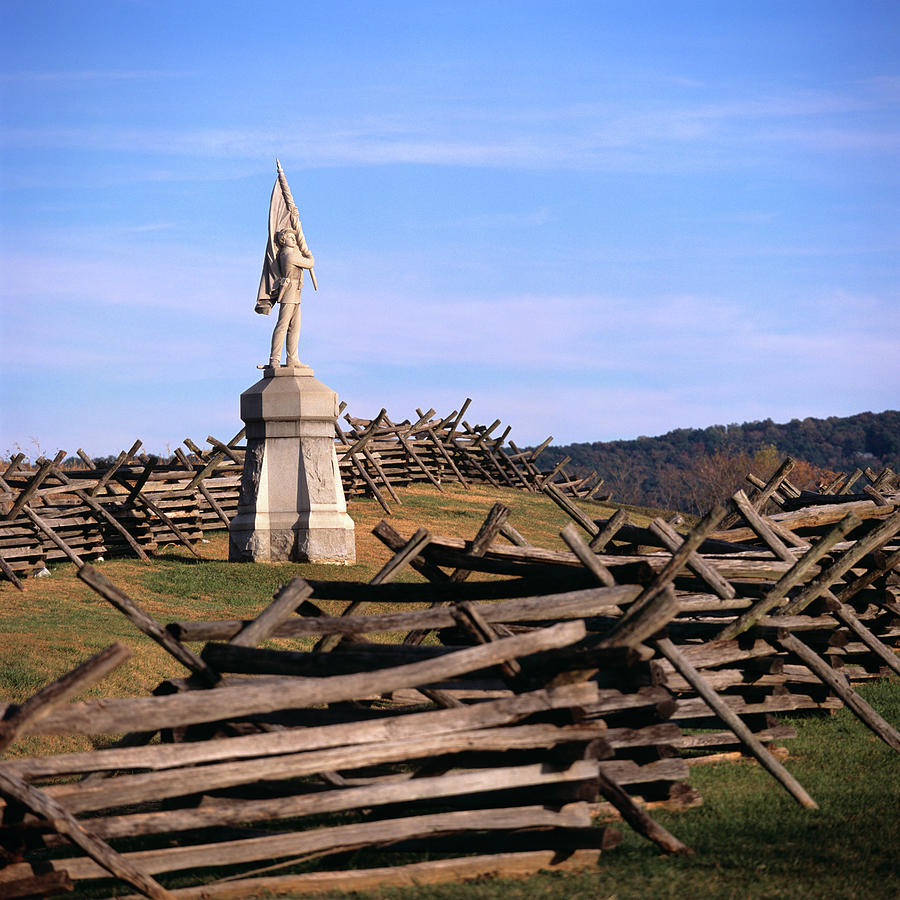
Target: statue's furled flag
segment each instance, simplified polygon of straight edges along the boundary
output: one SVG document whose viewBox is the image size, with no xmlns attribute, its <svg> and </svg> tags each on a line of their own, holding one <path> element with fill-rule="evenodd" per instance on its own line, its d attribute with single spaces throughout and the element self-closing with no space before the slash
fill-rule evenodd
<svg viewBox="0 0 900 900">
<path fill-rule="evenodd" d="M 278 262 L 278 250 L 277 237 L 280 232 L 287 230 L 293 232 L 296 238 L 297 247 L 304 256 L 311 256 L 303 233 L 298 210 L 295 204 L 285 175 L 278 159 L 276 157 L 277 176 L 272 192 L 269 209 L 268 238 L 255 309 L 259 313 L 268 315 L 277 299 L 279 286 L 282 276 Z M 314 289 L 317 290 L 317 283 L 314 271 L 311 267 L 309 270 Z"/>
</svg>

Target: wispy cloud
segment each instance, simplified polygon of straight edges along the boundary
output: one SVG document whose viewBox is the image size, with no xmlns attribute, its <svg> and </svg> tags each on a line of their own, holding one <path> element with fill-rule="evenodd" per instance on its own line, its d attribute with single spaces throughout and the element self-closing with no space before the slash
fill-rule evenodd
<svg viewBox="0 0 900 900">
<path fill-rule="evenodd" d="M 440 111 L 358 115 L 318 119 L 314 134 L 305 126 L 226 128 L 162 129 L 120 126 L 9 128 L 2 141 L 12 148 L 70 148 L 171 156 L 255 159 L 261 146 L 278 146 L 304 166 L 419 164 L 521 168 L 534 167 L 569 169 L 694 169 L 704 166 L 753 166 L 767 151 L 782 152 L 787 145 L 819 152 L 894 152 L 900 142 L 900 127 L 876 127 L 856 121 L 858 116 L 894 102 L 885 87 L 889 80 L 851 90 L 750 96 L 712 102 L 670 104 L 658 103 L 636 109 L 603 102 L 493 110 L 489 116 L 481 107 L 451 106 Z"/>
</svg>

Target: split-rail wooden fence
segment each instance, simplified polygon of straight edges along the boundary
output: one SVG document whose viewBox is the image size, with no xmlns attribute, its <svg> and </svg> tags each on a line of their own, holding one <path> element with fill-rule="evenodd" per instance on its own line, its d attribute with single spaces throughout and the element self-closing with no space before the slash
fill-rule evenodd
<svg viewBox="0 0 900 900">
<path fill-rule="evenodd" d="M 243 430 L 226 443 L 209 435 L 205 449 L 188 438 L 167 462 L 142 454 L 140 440 L 121 452 L 109 466 L 97 467 L 82 449 L 76 451 L 84 467 L 62 467 L 65 451 L 26 469 L 22 453 L 11 458 L 0 477 L 0 577 L 17 584 L 22 576 L 44 572 L 48 562 L 67 559 L 79 565 L 119 551 L 145 558 L 174 543 L 194 552 L 206 529 L 226 528 L 237 508 L 245 450 Z M 363 495 L 374 497 L 389 515 L 392 504 L 402 503 L 396 489 L 414 482 L 430 482 L 441 490 L 450 482 L 466 489 L 474 482 L 537 491 L 550 481 L 569 496 L 585 499 L 596 495 L 603 482 L 594 474 L 586 478 L 573 478 L 562 463 L 549 471 L 540 471 L 536 460 L 553 438 L 526 452 L 508 440 L 509 426 L 495 437 L 500 419 L 488 426 L 471 425 L 463 418 L 471 400 L 467 399 L 460 409 L 441 419 L 418 409 L 416 421 L 392 422 L 384 409 L 371 421 L 345 415 L 336 425 L 335 446 L 347 498 Z"/>
<path fill-rule="evenodd" d="M 661 518 L 640 529 L 622 512 L 595 522 L 548 480 L 541 488 L 573 516 L 563 533 L 567 552 L 530 546 L 509 521 L 509 509 L 497 503 L 471 541 L 435 536 L 423 527 L 405 537 L 383 519 L 374 532 L 393 554 L 369 585 L 292 580 L 254 620 L 157 623 L 93 567 L 83 562 L 78 575 L 185 666 L 190 675 L 161 684 L 152 697 L 67 701 L 127 658 L 128 650 L 116 644 L 21 705 L 0 710 L 0 749 L 25 734 L 123 735 L 113 748 L 0 762 L 0 791 L 6 802 L 0 838 L 9 862 L 0 872 L 0 886 L 9 896 L 45 893 L 74 882 L 115 876 L 150 897 L 219 897 L 340 889 L 596 864 L 600 852 L 614 848 L 618 832 L 592 823 L 592 814 L 614 812 L 669 853 L 690 850 L 649 816 L 655 805 L 690 806 L 699 799 L 689 786 L 690 763 L 738 752 L 753 756 L 803 806 L 817 805 L 771 746 L 794 734 L 774 714 L 848 707 L 878 738 L 900 752 L 900 734 L 853 690 L 853 681 L 899 671 L 900 499 L 885 480 L 861 499 L 836 491 L 823 502 L 790 509 L 789 460 L 770 481 L 735 495 L 687 531 Z M 158 879 L 187 870 L 199 885 L 165 888 Z M 395 854 L 425 849 L 430 861 L 390 866 Z M 420 583 L 392 582 L 406 565 L 424 577 Z M 325 615 L 321 601 L 344 601 L 341 615 Z M 777 494 L 785 510 L 769 515 L 764 505 Z M 493 581 L 470 580 L 473 571 L 507 576 Z M 315 871 L 283 873 L 301 862 Z M 258 647 L 266 639 L 294 646 Z"/>
</svg>

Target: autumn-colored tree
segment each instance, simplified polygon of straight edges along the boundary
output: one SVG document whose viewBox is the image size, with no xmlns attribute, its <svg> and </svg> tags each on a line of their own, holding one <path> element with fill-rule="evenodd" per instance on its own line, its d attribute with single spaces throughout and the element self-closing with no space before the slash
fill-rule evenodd
<svg viewBox="0 0 900 900">
<path fill-rule="evenodd" d="M 725 501 L 739 489 L 747 486 L 746 477 L 751 473 L 765 481 L 775 472 L 782 460 L 777 448 L 772 444 L 764 446 L 752 454 L 730 447 L 723 448 L 711 453 L 698 454 L 692 461 L 684 476 L 684 487 L 693 507 L 691 511 L 702 514 L 709 510 L 715 503 Z"/>
<path fill-rule="evenodd" d="M 802 490 L 815 491 L 821 484 L 830 484 L 837 478 L 839 473 L 826 467 L 814 465 L 804 460 L 799 460 L 788 478 L 794 486 Z"/>
</svg>

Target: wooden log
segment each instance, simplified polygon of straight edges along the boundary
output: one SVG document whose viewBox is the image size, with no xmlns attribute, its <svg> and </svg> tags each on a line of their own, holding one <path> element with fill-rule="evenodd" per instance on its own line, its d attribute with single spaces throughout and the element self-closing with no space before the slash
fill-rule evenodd
<svg viewBox="0 0 900 900">
<path fill-rule="evenodd" d="M 768 658 L 780 653 L 780 649 L 767 640 L 757 638 L 751 641 L 723 640 L 705 641 L 701 643 L 681 646 L 680 651 L 696 668 L 703 669 L 750 661 L 756 661 Z M 676 671 L 666 660 L 660 660 L 660 666 L 665 674 Z"/>
<path fill-rule="evenodd" d="M 514 441 L 510 440 L 509 445 L 512 451 L 511 459 L 524 467 L 525 471 L 525 476 L 532 486 L 533 490 L 537 488 L 541 478 L 541 474 L 534 461 L 533 451 L 523 451 L 518 448 Z M 552 439 L 552 435 L 540 448 L 541 453 L 547 447 Z"/>
<path fill-rule="evenodd" d="M 621 527 L 628 524 L 628 515 L 623 509 L 618 509 L 591 540 L 589 544 L 590 548 L 596 553 L 601 553 L 615 536 Z"/>
<path fill-rule="evenodd" d="M 597 475 L 598 480 L 596 482 L 586 493 L 583 498 L 585 500 L 593 500 L 605 482 L 603 478 Z"/>
<path fill-rule="evenodd" d="M 507 520 L 501 527 L 500 532 L 509 542 L 515 546 L 524 547 L 532 546 L 528 540 L 513 526 Z"/>
<path fill-rule="evenodd" d="M 851 489 L 856 482 L 863 474 L 863 470 L 860 468 L 856 468 L 852 473 L 848 475 L 842 484 L 838 492 L 840 494 L 849 494 Z"/>
<path fill-rule="evenodd" d="M 788 475 L 796 467 L 796 460 L 788 456 L 764 486 L 755 490 L 750 501 L 756 510 L 763 512 L 767 501 L 774 496 Z M 727 528 L 736 522 L 740 514 L 734 511 L 724 519 L 722 527 Z"/>
<path fill-rule="evenodd" d="M 10 582 L 20 590 L 24 590 L 24 587 L 12 567 L 6 560 L 4 556 L 4 552 L 0 549 L 0 569 Z"/>
<path fill-rule="evenodd" d="M 573 803 L 556 812 L 540 806 L 441 813 L 323 828 L 311 831 L 154 850 L 138 851 L 125 854 L 125 858 L 151 873 L 222 866 L 299 855 L 308 857 L 412 839 L 472 831 L 497 831 L 528 828 L 590 829 L 590 816 L 586 803 Z M 95 864 L 83 859 L 49 862 L 56 869 L 62 862 L 73 879 L 104 877 L 104 871 Z"/>
<path fill-rule="evenodd" d="M 639 616 L 653 601 L 656 596 L 672 581 L 691 555 L 721 520 L 725 514 L 725 509 L 720 505 L 715 505 L 689 534 L 662 569 L 656 575 L 652 583 L 645 588 L 636 600 L 623 615 L 623 622 Z"/>
<path fill-rule="evenodd" d="M 373 496 L 378 502 L 388 515 L 392 514 L 389 506 L 375 483 L 367 471 L 356 453 L 350 453 L 349 457 L 352 463 L 368 487 Z"/>
<path fill-rule="evenodd" d="M 215 499 L 202 481 L 197 484 L 196 488 L 207 502 L 215 514 L 228 529 L 230 524 L 230 519 L 220 505 Z M 178 446 L 174 451 L 175 456 L 190 476 L 194 475 L 194 468 L 185 454 Z"/>
<path fill-rule="evenodd" d="M 480 605 L 479 611 L 489 623 L 532 623 L 613 614 L 618 607 L 632 602 L 642 589 L 636 585 L 622 585 L 612 588 L 598 587 L 556 594 L 542 595 Z M 324 616 L 313 618 L 292 619 L 281 624 L 273 633 L 272 637 L 293 638 L 327 634 L 359 634 L 400 632 L 419 628 L 430 630 L 452 627 L 454 622 L 451 612 L 444 606 L 429 609 L 369 616 L 337 617 Z M 179 641 L 231 640 L 245 624 L 240 620 L 225 620 L 216 622 L 176 622 L 166 627 Z"/>
<path fill-rule="evenodd" d="M 44 460 L 36 474 L 31 478 L 26 486 L 20 491 L 11 508 L 3 517 L 3 521 L 13 521 L 24 508 L 53 469 L 65 456 L 65 451 L 59 451 L 54 460 Z M 3 490 L 11 490 L 4 480 L 3 485 Z"/>
<path fill-rule="evenodd" d="M 889 506 L 894 505 L 871 485 L 865 485 L 863 489 L 864 494 L 875 502 L 879 506 Z"/>
<path fill-rule="evenodd" d="M 598 643 L 598 648 L 626 647 L 637 649 L 641 643 L 659 632 L 679 613 L 679 606 L 677 596 L 673 587 L 668 583 L 654 594 L 649 603 L 645 604 L 639 614 L 634 616 L 622 616 L 608 636 Z"/>
<path fill-rule="evenodd" d="M 732 745 L 741 741 L 731 730 L 713 733 L 703 733 L 682 735 L 672 743 L 682 750 L 689 750 L 704 751 Z M 777 725 L 755 732 L 756 738 L 764 743 L 770 743 L 776 740 L 792 739 L 797 737 L 797 730 L 791 725 Z"/>
<path fill-rule="evenodd" d="M 783 607 L 782 612 L 788 616 L 801 611 L 810 603 L 844 575 L 866 555 L 880 548 L 900 530 L 900 509 L 897 509 L 894 513 L 868 534 L 857 540 L 853 547 L 843 553 L 840 558 L 803 588 L 798 595 Z"/>
<path fill-rule="evenodd" d="M 452 710 L 432 710 L 376 719 L 211 740 L 177 745 L 163 744 L 54 755 L 47 757 L 11 759 L 2 763 L 3 769 L 26 779 L 127 769 L 159 770 L 235 759 L 272 756 L 331 747 L 406 740 L 462 731 L 504 726 L 538 712 L 595 704 L 602 701 L 596 684 L 584 683 L 535 691 Z M 643 704 L 659 702 L 659 692 L 639 698 Z M 615 701 L 604 695 L 607 705 Z M 621 702 L 621 694 L 612 691 Z"/>
<path fill-rule="evenodd" d="M 477 559 L 466 555 L 466 540 L 434 535 L 425 555 L 437 566 L 468 566 L 479 571 L 518 575 L 537 574 L 541 567 L 547 570 L 560 566 L 581 568 L 583 564 L 573 552 L 531 547 L 492 545 L 483 558 Z M 774 559 L 715 558 L 708 561 L 728 580 L 738 579 L 764 581 L 780 578 L 790 567 L 786 562 Z M 608 554 L 599 558 L 615 575 L 617 567 L 633 567 L 650 568 L 657 573 L 664 570 L 671 562 L 671 554 L 630 555 Z M 406 540 L 399 537 L 400 546 Z"/>
<path fill-rule="evenodd" d="M 193 490 L 215 471 L 215 470 L 226 458 L 226 453 L 219 451 L 211 456 L 205 464 L 193 477 L 187 485 L 186 490 L 191 491 Z M 184 442 L 202 461 L 204 458 L 199 450 L 194 448 L 186 438 Z"/>
<path fill-rule="evenodd" d="M 401 500 L 380 464 L 368 447 L 364 447 L 362 452 L 369 464 L 373 467 L 394 501 L 402 506 Z"/>
<path fill-rule="evenodd" d="M 830 710 L 843 708 L 842 702 L 836 697 L 815 698 L 811 695 L 791 691 L 785 694 L 770 694 L 761 699 L 747 699 L 740 696 L 725 694 L 718 699 L 735 714 L 741 716 L 794 712 L 800 710 Z M 700 696 L 677 700 L 671 716 L 676 722 L 688 724 L 692 727 L 700 727 L 698 720 L 711 719 L 721 721 L 717 716 L 711 714 L 708 706 Z"/>
<path fill-rule="evenodd" d="M 394 552 L 400 551 L 407 543 L 407 539 L 403 538 L 388 522 L 382 520 L 371 530 L 373 534 Z M 431 582 L 440 583 L 449 581 L 449 576 L 422 556 L 416 556 L 409 561 L 409 565 Z"/>
<path fill-rule="evenodd" d="M 7 478 L 16 472 L 19 468 L 21 463 L 24 458 L 24 453 L 18 451 L 10 460 L 1 477 Z"/>
<path fill-rule="evenodd" d="M 555 467 L 547 473 L 540 477 L 540 482 L 542 489 L 546 485 L 551 483 L 553 479 L 564 467 L 567 463 L 571 461 L 571 456 L 565 456 L 561 461 L 557 463 Z"/>
<path fill-rule="evenodd" d="M 423 886 L 498 878 L 524 878 L 545 870 L 570 873 L 593 869 L 597 864 L 601 850 L 579 849 L 565 852 L 558 849 L 548 849 L 500 853 L 429 861 L 389 867 L 338 871 L 311 872 L 300 874 L 241 879 L 193 888 L 181 888 L 174 893 L 178 900 L 243 900 L 250 896 L 313 895 L 324 896 L 337 892 L 373 891 L 389 887 L 419 888 Z M 603 850 L 612 849 L 615 845 L 610 836 L 605 836 Z M 119 900 L 137 900 L 133 895 Z"/>
<path fill-rule="evenodd" d="M 206 440 L 212 447 L 226 454 L 234 462 L 239 465 L 243 465 L 244 459 L 228 444 L 223 443 L 212 436 L 207 436 Z"/>
<path fill-rule="evenodd" d="M 452 420 L 449 424 L 448 438 L 452 439 L 466 411 L 471 403 L 471 398 L 466 398 L 459 411 L 455 416 L 451 413 L 447 418 Z"/>
<path fill-rule="evenodd" d="M 227 528 L 230 526 L 230 519 L 222 508 L 214 498 L 202 482 L 197 485 L 197 489 L 201 494 L 217 516 Z"/>
<path fill-rule="evenodd" d="M 224 690 L 127 699 L 109 698 L 99 701 L 84 701 L 53 712 L 39 723 L 41 733 L 57 733 L 61 730 L 79 733 L 117 733 L 177 727 L 200 723 L 234 719 L 294 708 L 344 702 L 366 696 L 443 681 L 462 674 L 483 669 L 520 656 L 568 646 L 582 639 L 587 632 L 582 621 L 573 621 L 457 651 L 437 659 L 386 669 L 379 672 L 319 679 L 284 679 L 278 684 L 244 685 Z"/>
<path fill-rule="evenodd" d="M 733 599 L 736 595 L 735 588 L 695 551 L 686 558 L 686 565 L 700 577 L 721 599 L 728 600 Z M 682 539 L 669 524 L 660 518 L 656 518 L 650 524 L 651 531 L 658 536 L 666 548 L 674 553 L 681 545 Z M 794 560 L 791 555 L 788 560 L 792 565 Z"/>
<path fill-rule="evenodd" d="M 845 603 L 858 593 L 873 585 L 878 579 L 883 577 L 900 565 L 900 548 L 887 555 L 879 565 L 874 565 L 869 571 L 855 579 L 837 593 L 837 597 L 840 602 Z"/>
<path fill-rule="evenodd" d="M 692 850 L 659 824 L 644 810 L 640 808 L 626 791 L 613 779 L 598 771 L 597 780 L 600 792 L 638 833 L 660 846 L 666 852 L 684 855 L 693 854 Z"/>
<path fill-rule="evenodd" d="M 435 477 L 419 456 L 405 434 L 398 429 L 396 433 L 397 438 L 406 452 L 408 456 L 423 473 L 432 484 L 437 487 L 439 491 L 443 492 L 443 488 L 441 484 Z M 389 419 L 385 418 L 388 424 L 392 424 Z M 422 420 L 420 416 L 420 421 L 415 424 L 421 424 Z M 415 427 L 411 426 L 410 431 Z"/>
<path fill-rule="evenodd" d="M 871 499 L 861 502 L 831 504 L 814 508 L 805 508 L 793 512 L 777 513 L 769 517 L 774 524 L 793 530 L 822 528 L 836 523 L 852 513 L 862 520 L 874 518 L 886 518 L 892 510 L 884 507 L 878 507 Z M 750 527 L 720 530 L 710 535 L 711 538 L 732 541 L 754 540 L 755 534 Z"/>
<path fill-rule="evenodd" d="M 776 533 L 766 519 L 753 505 L 742 490 L 738 490 L 731 498 L 736 509 L 761 540 L 780 558 L 788 562 L 794 563 L 794 558 L 781 539 Z"/>
<path fill-rule="evenodd" d="M 94 861 L 92 867 L 97 874 L 93 877 L 103 877 L 108 873 L 131 884 L 146 896 L 158 900 L 172 900 L 171 895 L 137 864 L 115 851 L 104 842 L 91 834 L 75 819 L 73 815 L 48 796 L 19 778 L 0 769 L 0 793 L 23 806 L 34 814 L 48 821 L 56 832 L 63 835 L 79 846 Z M 56 869 L 61 869 L 71 874 L 68 861 L 64 860 L 51 865 Z"/>
<path fill-rule="evenodd" d="M 94 512 L 98 520 L 112 527 L 126 542 L 136 554 L 140 558 L 145 561 L 149 561 L 148 555 L 124 526 L 86 491 L 76 488 L 73 493 Z M 54 475 L 66 485 L 73 485 L 72 481 L 59 466 L 54 468 Z"/>
<path fill-rule="evenodd" d="M 285 621 L 293 615 L 300 603 L 313 593 L 313 588 L 301 577 L 297 576 L 277 592 L 271 604 L 254 620 L 243 628 L 230 642 L 236 646 L 245 647 L 254 647 L 267 638 Z"/>
<path fill-rule="evenodd" d="M 73 813 L 84 813 L 226 789 L 242 785 L 254 785 L 262 781 L 277 782 L 314 775 L 323 772 L 352 771 L 360 768 L 467 754 L 494 754 L 517 750 L 548 749 L 564 743 L 588 743 L 602 738 L 606 725 L 601 722 L 588 722 L 578 725 L 522 725 L 409 739 L 399 742 L 385 742 L 333 748 L 282 755 L 276 759 L 251 759 L 210 764 L 203 767 L 119 776 L 95 782 L 89 781 L 49 786 L 44 790 Z M 632 771 L 631 778 L 654 780 L 645 776 Z M 222 691 L 204 692 L 206 697 Z"/>
<path fill-rule="evenodd" d="M 90 687 L 131 657 L 131 650 L 117 641 L 42 689 L 0 722 L 0 752 L 6 749 L 31 725 L 74 696 Z"/>
<path fill-rule="evenodd" d="M 792 497 L 799 495 L 799 491 L 792 491 L 787 488 L 784 484 L 772 494 L 770 499 L 781 508 L 784 508 L 785 503 Z M 752 473 L 747 473 L 745 479 L 751 486 L 759 490 L 764 489 L 767 483 Z"/>
<path fill-rule="evenodd" d="M 482 557 L 498 535 L 503 525 L 509 517 L 510 509 L 499 501 L 492 506 L 468 549 L 468 554 L 474 557 Z M 457 568 L 450 576 L 450 583 L 459 583 L 466 580 L 471 573 L 471 569 Z"/>
<path fill-rule="evenodd" d="M 50 525 L 31 509 L 27 506 L 23 508 L 23 512 L 34 524 L 39 530 L 43 533 L 62 551 L 65 556 L 77 566 L 81 567 L 84 563 L 80 556 L 68 545 Z"/>
<path fill-rule="evenodd" d="M 656 760 L 642 764 L 631 759 L 611 759 L 601 760 L 597 763 L 599 771 L 621 784 L 651 784 L 655 782 L 668 782 L 682 780 L 688 778 L 690 773 L 684 759 L 675 757 Z"/>
<path fill-rule="evenodd" d="M 316 793 L 298 794 L 267 799 L 231 800 L 226 804 L 151 812 L 140 812 L 92 819 L 93 832 L 106 839 L 254 823 L 412 802 L 419 800 L 458 797 L 473 794 L 591 781 L 597 777 L 597 763 L 591 760 L 579 760 L 558 769 L 546 762 L 481 770 L 444 773 L 435 777 L 420 777 L 399 781 L 385 781 Z"/>
<path fill-rule="evenodd" d="M 502 480 L 510 487 L 516 487 L 515 483 L 506 470 L 503 465 L 499 462 L 493 445 L 485 445 L 480 437 L 470 444 L 468 449 L 470 453 L 479 452 L 496 471 Z"/>
<path fill-rule="evenodd" d="M 890 467 L 885 467 L 882 471 L 872 482 L 872 487 L 880 491 L 883 489 L 890 490 L 895 477 L 895 474 Z"/>
<path fill-rule="evenodd" d="M 481 614 L 477 605 L 466 601 L 462 601 L 451 607 L 451 613 L 454 619 L 479 643 L 489 643 L 498 640 L 497 633 Z M 507 679 L 512 680 L 521 674 L 522 669 L 520 663 L 514 659 L 501 663 L 501 670 Z"/>
<path fill-rule="evenodd" d="M 344 454 L 343 459 L 349 458 L 363 450 L 366 446 L 375 436 L 377 428 L 387 413 L 386 409 L 382 408 L 376 418 L 370 421 L 361 434 L 357 434 L 356 439 Z"/>
<path fill-rule="evenodd" d="M 134 503 L 137 497 L 143 489 L 150 477 L 157 464 L 156 460 L 151 460 L 145 464 L 143 469 L 131 487 L 125 503 L 129 504 Z M 119 482 L 124 484 L 124 478 Z"/>
<path fill-rule="evenodd" d="M 867 727 L 893 749 L 900 752 L 900 733 L 877 713 L 870 705 L 851 688 L 844 678 L 839 675 L 811 649 L 798 638 L 785 631 L 778 639 L 778 643 L 785 649 L 794 654 L 826 684 Z"/>
<path fill-rule="evenodd" d="M 594 869 L 598 862 L 600 853 L 617 845 L 612 829 L 606 828 L 601 849 L 580 849 L 568 851 L 557 849 L 520 851 L 434 860 L 388 867 L 350 870 L 310 872 L 299 874 L 240 879 L 192 888 L 182 888 L 174 893 L 179 900 L 243 900 L 251 896 L 311 895 L 324 896 L 337 892 L 373 891 L 392 887 L 419 888 L 423 886 L 501 878 L 525 878 L 544 870 L 571 873 Z M 138 900 L 134 895 L 119 900 Z"/>
<path fill-rule="evenodd" d="M 900 658 L 890 649 L 869 629 L 859 620 L 852 608 L 834 598 L 837 604 L 833 609 L 833 614 L 857 635 L 860 639 L 882 663 L 900 676 Z"/>
<path fill-rule="evenodd" d="M 682 731 L 678 725 L 672 722 L 661 722 L 642 727 L 611 727 L 604 733 L 604 740 L 614 750 L 632 749 L 640 747 L 655 747 L 661 745 L 678 745 L 683 737 Z"/>
<path fill-rule="evenodd" d="M 521 470 L 511 456 L 504 451 L 501 445 L 505 438 L 505 434 L 493 445 L 493 450 L 513 474 L 516 479 L 520 482 L 523 488 L 531 492 L 534 492 L 534 487 L 528 480 L 526 476 Z"/>
<path fill-rule="evenodd" d="M 469 490 L 469 484 L 438 437 L 434 429 L 425 429 L 432 441 L 433 446 L 437 452 L 454 473 L 458 480 L 465 490 Z"/>
<path fill-rule="evenodd" d="M 370 584 L 375 585 L 389 583 L 404 566 L 411 563 L 430 542 L 431 536 L 427 529 L 419 528 L 404 546 L 397 551 L 394 555 L 371 580 Z M 316 645 L 314 649 L 319 653 L 330 652 L 341 640 L 333 635 L 325 635 Z M 342 613 L 342 617 L 347 617 L 358 613 L 369 604 L 363 600 L 353 600 Z"/>
<path fill-rule="evenodd" d="M 599 534 L 599 528 L 594 522 L 554 485 L 550 481 L 548 477 L 541 485 L 542 491 L 548 496 L 593 538 Z"/>
<path fill-rule="evenodd" d="M 802 805 L 808 808 L 818 808 L 816 803 L 799 783 L 754 735 L 738 716 L 706 685 L 702 676 L 667 637 L 656 641 L 656 648 L 692 686 L 717 717 L 740 739 L 747 749 L 785 788 Z"/>
<path fill-rule="evenodd" d="M 23 897 L 46 897 L 74 890 L 74 883 L 69 877 L 67 871 L 53 871 L 9 881 L 4 880 L 0 881 L 0 897 L 4 900 Z"/>
<path fill-rule="evenodd" d="M 763 488 L 754 493 L 751 501 L 757 510 L 763 511 L 765 505 L 769 498 L 785 484 L 787 476 L 796 466 L 796 460 L 788 456 L 782 463 Z"/>
<path fill-rule="evenodd" d="M 131 457 L 137 453 L 142 443 L 140 440 L 136 440 L 129 450 L 120 452 L 113 463 L 101 476 L 90 492 L 92 497 L 96 497 L 106 486 L 121 466 Z"/>
<path fill-rule="evenodd" d="M 209 459 L 211 456 L 211 451 L 199 447 L 188 437 L 183 440 L 183 442 L 188 448 L 199 460 L 203 461 Z M 223 460 L 225 456 L 223 452 L 222 456 Z"/>
<path fill-rule="evenodd" d="M 212 687 L 218 682 L 219 676 L 201 659 L 188 648 L 183 646 L 172 634 L 160 625 L 129 597 L 108 579 L 90 565 L 83 565 L 78 572 L 78 577 L 123 614 L 141 631 L 161 646 L 177 660 L 197 675 L 208 686 Z M 114 731 L 135 730 L 134 725 Z"/>
<path fill-rule="evenodd" d="M 792 587 L 803 581 L 807 574 L 831 549 L 860 524 L 860 520 L 851 513 L 835 526 L 809 549 L 763 598 L 733 622 L 728 625 L 716 636 L 716 640 L 730 640 L 750 628 L 761 618 L 783 601 Z"/>
<path fill-rule="evenodd" d="M 431 540 L 431 533 L 426 528 L 419 528 L 413 535 L 372 578 L 368 584 L 373 585 L 386 584 L 393 580 L 400 571 L 418 557 Z"/>
<path fill-rule="evenodd" d="M 608 568 L 601 563 L 591 546 L 586 543 L 576 529 L 573 523 L 568 523 L 559 534 L 564 541 L 584 565 L 600 583 L 608 587 L 614 586 L 616 582 L 614 577 Z"/>
<path fill-rule="evenodd" d="M 155 502 L 150 500 L 146 495 L 138 493 L 135 498 L 136 502 L 145 507 L 156 516 L 175 537 L 183 545 L 198 559 L 202 559 L 187 536 L 184 533 L 174 522 Z"/>
</svg>

